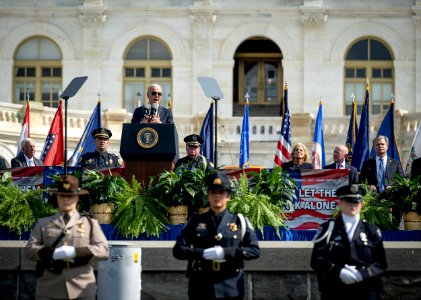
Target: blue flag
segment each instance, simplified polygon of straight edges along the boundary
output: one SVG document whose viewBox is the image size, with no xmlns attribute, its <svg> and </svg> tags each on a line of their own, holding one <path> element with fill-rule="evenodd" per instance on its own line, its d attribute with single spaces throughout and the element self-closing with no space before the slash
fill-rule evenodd
<svg viewBox="0 0 421 300">
<path fill-rule="evenodd" d="M 356 117 L 356 103 L 357 102 L 353 101 L 353 106 L 351 115 L 349 125 L 346 142 L 346 145 L 348 149 L 348 155 L 346 159 L 346 164 L 351 164 L 353 154 L 353 150 L 355 142 L 357 137 L 358 127 Z"/>
<path fill-rule="evenodd" d="M 387 137 L 389 141 L 388 149 L 387 154 L 390 158 L 391 157 L 401 163 L 400 156 L 395 136 L 394 129 L 394 101 L 392 101 L 390 105 L 390 107 L 383 120 L 381 124 L 377 133 L 377 136 L 381 135 Z M 370 153 L 370 157 L 374 157 L 376 155 L 374 147 L 373 146 Z"/>
<path fill-rule="evenodd" d="M 362 165 L 364 161 L 369 159 L 369 137 L 370 139 L 369 132 L 369 89 L 367 84 L 366 91 L 365 101 L 362 110 L 359 128 L 358 130 L 357 137 L 353 150 L 352 166 L 356 167 L 359 172 L 361 171 Z"/>
<path fill-rule="evenodd" d="M 322 169 L 325 165 L 325 151 L 324 146 L 323 123 L 322 103 L 320 100 L 319 107 L 319 108 L 317 116 L 315 123 L 315 128 L 313 141 L 312 156 L 312 161 L 313 169 Z"/>
<path fill-rule="evenodd" d="M 94 110 L 79 142 L 72 156 L 68 161 L 68 166 L 77 166 L 79 163 L 82 155 L 88 152 L 94 152 L 95 148 L 94 139 L 91 133 L 93 130 L 101 127 L 101 115 L 100 100 Z"/>
<path fill-rule="evenodd" d="M 239 166 L 241 169 L 246 168 L 248 168 L 250 163 L 249 160 L 249 105 L 248 98 L 245 104 L 241 135 L 240 146 L 240 153 Z"/>
<path fill-rule="evenodd" d="M 210 161 L 214 163 L 214 145 L 213 141 L 214 131 L 214 127 L 213 123 L 214 117 L 214 101 L 212 101 L 209 109 L 204 119 L 200 133 L 200 135 L 204 140 L 203 144 L 202 142 L 200 153 Z"/>
</svg>

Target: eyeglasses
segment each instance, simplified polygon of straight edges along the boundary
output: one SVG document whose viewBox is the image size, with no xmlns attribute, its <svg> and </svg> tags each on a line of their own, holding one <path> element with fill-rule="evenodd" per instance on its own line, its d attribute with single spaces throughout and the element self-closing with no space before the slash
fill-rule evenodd
<svg viewBox="0 0 421 300">
<path fill-rule="evenodd" d="M 159 95 L 157 96 L 162 96 L 162 94 L 163 93 L 154 91 L 150 93 L 152 94 L 150 95 L 154 96 Z"/>
</svg>

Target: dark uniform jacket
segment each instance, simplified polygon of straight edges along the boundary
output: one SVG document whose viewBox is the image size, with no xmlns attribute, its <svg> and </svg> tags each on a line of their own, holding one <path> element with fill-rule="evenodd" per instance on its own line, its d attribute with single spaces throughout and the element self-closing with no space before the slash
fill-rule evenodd
<svg viewBox="0 0 421 300">
<path fill-rule="evenodd" d="M 358 182 L 358 172 L 356 168 L 348 164 L 345 164 L 345 169 L 348 169 L 349 171 L 349 184 L 359 183 Z M 337 167 L 336 163 L 332 163 L 332 164 L 327 165 L 322 169 L 336 169 Z"/>
<path fill-rule="evenodd" d="M 421 175 L 421 157 L 416 159 L 412 162 L 411 171 L 411 179 Z"/>
<path fill-rule="evenodd" d="M 210 211 L 201 215 L 194 215 L 189 221 L 180 234 L 173 249 L 173 256 L 178 259 L 189 260 L 186 276 L 190 278 L 189 283 L 189 293 L 190 299 L 211 299 L 229 297 L 235 297 L 242 298 L 244 295 L 244 285 L 243 264 L 244 260 L 250 260 L 258 258 L 260 254 L 257 237 L 249 221 L 245 218 L 246 230 L 243 238 L 241 231 L 241 221 L 239 217 L 225 210 L 219 224 L 215 219 L 214 212 Z M 202 259 L 203 251 L 207 248 L 216 246 L 216 245 L 223 247 L 225 254 L 225 262 L 220 262 Z"/>
<path fill-rule="evenodd" d="M 214 168 L 212 162 L 208 160 L 208 159 L 201 155 L 197 156 L 199 157 L 194 158 L 187 156 L 181 158 L 176 162 L 175 167 L 176 168 L 183 165 L 187 168 L 197 168 L 210 169 Z"/>
<path fill-rule="evenodd" d="M 323 224 L 315 238 L 316 240 L 324 235 L 328 229 L 330 221 L 335 223 L 329 239 L 327 237 L 315 243 L 312 254 L 311 261 L 311 267 L 316 271 L 320 290 L 322 294 L 322 299 L 356 299 L 361 300 L 366 299 L 370 296 L 376 299 L 379 287 L 379 276 L 383 274 L 387 267 L 387 263 L 380 230 L 375 226 L 361 219 L 357 225 L 351 242 L 349 242 L 342 216 L 335 220 L 331 220 Z M 340 271 L 345 265 L 356 266 L 364 280 L 355 284 L 345 285 L 339 277 Z"/>
<path fill-rule="evenodd" d="M 111 153 L 105 152 L 101 154 L 99 152 L 95 151 L 96 152 L 89 152 L 83 155 L 81 159 L 80 165 L 81 167 L 93 169 L 94 168 L 107 168 L 122 167 L 122 165 L 119 160 L 119 157 L 116 155 Z"/>
<path fill-rule="evenodd" d="M 361 172 L 359 178 L 359 183 L 364 183 L 367 179 L 368 185 L 375 185 L 378 189 L 378 186 L 376 160 L 377 157 L 373 157 L 363 162 Z M 385 185 L 392 185 L 393 183 L 394 177 L 397 172 L 403 176 L 403 170 L 400 163 L 396 160 L 390 157 L 387 157 L 387 160 L 385 174 Z"/>
<path fill-rule="evenodd" d="M 312 170 L 313 168 L 311 163 L 305 162 L 297 166 L 291 161 L 287 162 L 282 164 L 282 169 L 286 171 L 303 170 Z"/>
<path fill-rule="evenodd" d="M 24 154 L 21 154 L 11 160 L 11 168 L 19 168 L 28 167 Z M 42 166 L 44 165 L 43 162 L 35 157 L 33 157 L 33 159 L 35 166 Z"/>
<path fill-rule="evenodd" d="M 160 119 L 161 123 L 174 123 L 172 111 L 160 105 L 158 108 L 158 112 Z M 132 123 L 139 123 L 143 120 L 144 116 L 144 114 L 143 107 L 139 107 L 135 109 L 131 122 Z"/>
</svg>

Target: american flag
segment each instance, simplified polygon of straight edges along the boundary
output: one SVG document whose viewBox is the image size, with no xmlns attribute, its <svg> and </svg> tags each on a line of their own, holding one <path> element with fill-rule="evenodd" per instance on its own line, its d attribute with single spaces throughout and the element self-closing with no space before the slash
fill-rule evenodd
<svg viewBox="0 0 421 300">
<path fill-rule="evenodd" d="M 282 120 L 282 126 L 281 131 L 277 145 L 274 161 L 274 166 L 282 166 L 283 162 L 289 162 L 292 149 L 291 144 L 291 128 L 290 115 L 288 105 L 288 86 L 286 83 L 284 90 L 284 96 L 285 114 Z"/>
</svg>

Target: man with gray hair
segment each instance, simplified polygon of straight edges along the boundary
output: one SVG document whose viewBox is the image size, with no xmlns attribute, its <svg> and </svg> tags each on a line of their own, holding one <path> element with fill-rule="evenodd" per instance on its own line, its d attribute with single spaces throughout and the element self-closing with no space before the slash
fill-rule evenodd
<svg viewBox="0 0 421 300">
<path fill-rule="evenodd" d="M 396 173 L 404 175 L 402 167 L 399 161 L 387 156 L 387 152 L 389 144 L 389 140 L 386 136 L 378 135 L 373 141 L 373 146 L 376 153 L 376 157 L 371 158 L 363 162 L 359 180 L 360 183 L 364 183 L 367 182 L 369 189 L 373 191 L 381 192 L 393 185 L 393 181 Z"/>
<path fill-rule="evenodd" d="M 133 119 L 132 117 L 131 123 L 167 123 L 174 124 L 173 118 L 172 111 L 163 106 L 160 105 L 162 94 L 162 87 L 158 84 L 152 84 L 147 88 L 147 93 L 148 103 L 141 107 L 136 108 L 133 114 Z"/>
<path fill-rule="evenodd" d="M 335 147 L 333 154 L 333 163 L 325 166 L 323 169 L 348 169 L 349 171 L 349 184 L 356 183 L 358 183 L 358 173 L 356 168 L 346 163 L 346 159 L 348 155 L 348 148 L 343 145 L 339 145 Z"/>
<path fill-rule="evenodd" d="M 11 160 L 11 167 L 14 168 L 30 167 L 37 166 L 43 166 L 43 162 L 40 160 L 34 157 L 35 153 L 35 141 L 30 138 L 26 138 L 21 142 L 22 152 L 16 157 Z"/>
</svg>

